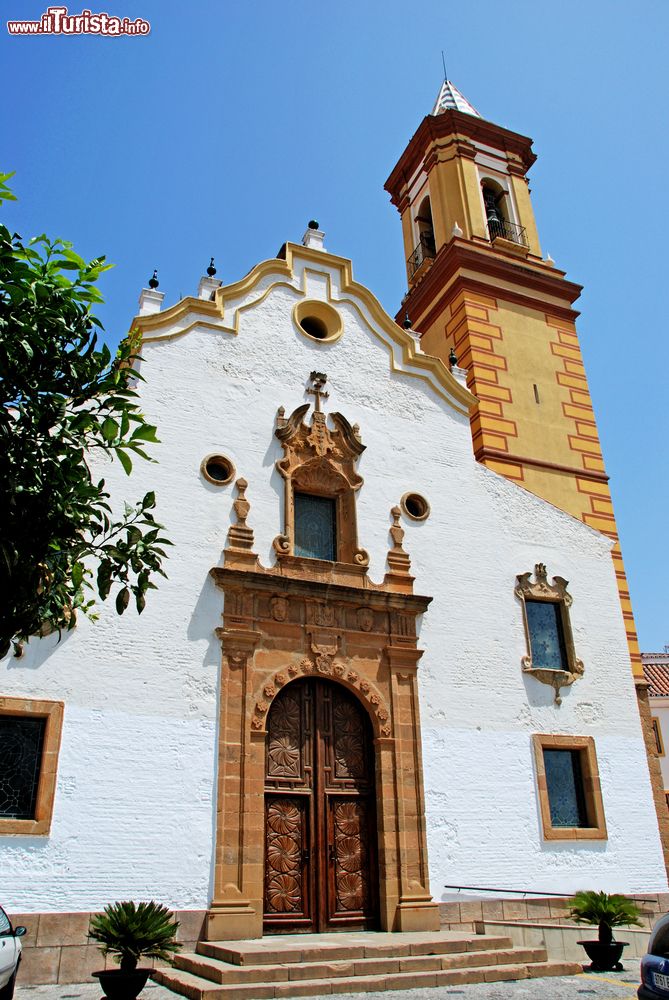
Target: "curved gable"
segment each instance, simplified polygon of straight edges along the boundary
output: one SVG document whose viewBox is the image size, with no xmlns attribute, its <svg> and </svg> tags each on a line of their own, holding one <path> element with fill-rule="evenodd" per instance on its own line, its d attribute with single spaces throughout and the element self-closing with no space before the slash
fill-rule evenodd
<svg viewBox="0 0 669 1000">
<path fill-rule="evenodd" d="M 272 259 L 261 262 L 239 281 L 219 288 L 211 301 L 188 296 L 162 312 L 136 317 L 131 325 L 139 332 L 144 343 L 167 340 L 186 335 L 193 329 L 209 329 L 235 336 L 239 332 L 240 315 L 259 304 L 278 287 L 286 288 L 295 294 L 296 302 L 308 298 L 321 299 L 336 308 L 338 304 L 346 304 L 355 310 L 370 332 L 387 349 L 391 371 L 419 379 L 429 384 L 435 393 L 459 413 L 467 415 L 476 403 L 475 397 L 459 383 L 440 359 L 422 353 L 413 336 L 403 329 L 388 315 L 371 291 L 353 279 L 351 260 L 291 243 L 286 243 L 285 259 Z"/>
</svg>

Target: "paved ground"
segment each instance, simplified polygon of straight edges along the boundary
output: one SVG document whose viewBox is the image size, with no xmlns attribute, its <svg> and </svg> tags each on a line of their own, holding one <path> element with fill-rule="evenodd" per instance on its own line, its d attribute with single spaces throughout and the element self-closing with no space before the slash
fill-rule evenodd
<svg viewBox="0 0 669 1000">
<path fill-rule="evenodd" d="M 628 961 L 626 971 L 619 973 L 591 974 L 586 973 L 573 977 L 539 979 L 493 984 L 484 984 L 359 994 L 337 994 L 338 1000 L 448 1000 L 452 997 L 464 1000 L 578 1000 L 589 997 L 604 998 L 608 1000 L 636 1000 L 636 988 L 639 982 L 637 962 Z M 16 987 L 15 1000 L 100 1000 L 99 984 L 89 982 L 84 984 Z M 175 1000 L 177 995 L 155 984 L 149 984 L 141 995 L 141 1000 Z M 333 1000 L 332 995 L 321 1000 Z"/>
</svg>

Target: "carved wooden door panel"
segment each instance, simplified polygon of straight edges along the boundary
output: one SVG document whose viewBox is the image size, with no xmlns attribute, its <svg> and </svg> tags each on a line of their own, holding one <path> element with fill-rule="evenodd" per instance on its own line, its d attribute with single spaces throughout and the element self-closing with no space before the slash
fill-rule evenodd
<svg viewBox="0 0 669 1000">
<path fill-rule="evenodd" d="M 316 931 L 377 926 L 377 886 L 374 757 L 370 722 L 356 698 L 338 685 L 317 678 L 295 681 L 278 695 L 269 714 L 266 753 L 265 798 L 265 930 L 270 931 Z"/>
<path fill-rule="evenodd" d="M 266 747 L 265 798 L 265 921 L 267 928 L 277 931 L 288 930 L 314 931 L 315 912 L 314 908 L 312 843 L 314 823 L 313 808 L 314 775 L 313 762 L 314 738 L 314 695 L 308 684 L 297 682 L 284 689 L 276 698 L 269 714 Z"/>
</svg>

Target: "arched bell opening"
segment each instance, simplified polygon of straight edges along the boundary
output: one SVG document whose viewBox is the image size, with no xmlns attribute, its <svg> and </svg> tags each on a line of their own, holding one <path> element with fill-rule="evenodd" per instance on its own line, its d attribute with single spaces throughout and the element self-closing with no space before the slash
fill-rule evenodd
<svg viewBox="0 0 669 1000">
<path fill-rule="evenodd" d="M 426 195 L 421 202 L 416 217 L 419 241 L 428 255 L 434 256 L 436 249 L 433 220 L 430 197 Z"/>
<path fill-rule="evenodd" d="M 297 678 L 280 691 L 272 703 L 266 721 L 264 795 L 264 933 L 372 929 L 379 925 L 378 844 L 376 802 L 376 757 L 372 724 L 364 707 L 354 693 L 338 683 L 318 677 Z"/>
<path fill-rule="evenodd" d="M 510 223 L 507 194 L 500 184 L 486 177 L 482 182 L 481 187 L 487 228 L 490 239 L 493 240 L 498 237 L 509 238 L 509 223 Z"/>
</svg>

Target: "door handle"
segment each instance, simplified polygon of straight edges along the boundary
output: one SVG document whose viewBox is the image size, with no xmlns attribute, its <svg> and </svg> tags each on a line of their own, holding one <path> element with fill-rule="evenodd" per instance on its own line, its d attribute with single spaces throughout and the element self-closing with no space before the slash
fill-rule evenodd
<svg viewBox="0 0 669 1000">
<path fill-rule="evenodd" d="M 335 848 L 334 844 L 329 844 L 329 860 L 331 864 L 334 864 L 336 860 Z"/>
<path fill-rule="evenodd" d="M 302 852 L 302 860 L 305 862 L 309 862 L 310 860 L 311 853 L 309 849 L 304 849 Z"/>
</svg>

